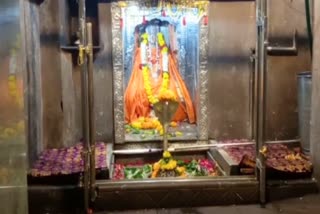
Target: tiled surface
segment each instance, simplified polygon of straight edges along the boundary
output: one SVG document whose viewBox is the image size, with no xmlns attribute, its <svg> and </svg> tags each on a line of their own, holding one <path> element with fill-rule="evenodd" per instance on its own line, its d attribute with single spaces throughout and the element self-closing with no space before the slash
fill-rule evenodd
<svg viewBox="0 0 320 214">
<path fill-rule="evenodd" d="M 190 208 L 167 209 L 149 210 L 124 211 L 118 212 L 112 212 L 98 213 L 101 214 L 106 214 L 104 213 L 113 214 L 212 214 L 273 214 L 279 214 L 277 213 L 286 214 L 302 214 L 306 213 L 311 214 L 316 214 L 320 213 L 320 194 L 316 195 L 310 195 L 300 198 L 289 199 L 281 201 L 278 201 L 267 204 L 266 208 L 262 208 L 257 204 L 252 205 L 230 206 L 223 206 L 225 207 L 218 206 L 212 207 Z"/>
</svg>

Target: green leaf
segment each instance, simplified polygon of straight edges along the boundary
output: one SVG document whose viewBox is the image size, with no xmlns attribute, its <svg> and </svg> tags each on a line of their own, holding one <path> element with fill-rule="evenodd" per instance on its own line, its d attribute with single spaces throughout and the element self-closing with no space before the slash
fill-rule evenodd
<svg viewBox="0 0 320 214">
<path fill-rule="evenodd" d="M 130 129 L 131 127 L 131 126 L 127 124 L 126 126 L 125 124 L 125 129 Z"/>
<path fill-rule="evenodd" d="M 145 166 L 141 169 L 143 170 L 142 174 L 142 178 L 145 178 L 143 179 L 148 178 L 149 178 L 152 173 L 152 166 L 148 164 L 147 165 L 143 165 Z"/>
<path fill-rule="evenodd" d="M 132 133 L 135 134 L 140 134 L 140 130 L 134 129 L 133 129 Z"/>
<path fill-rule="evenodd" d="M 128 167 L 124 169 L 125 177 L 125 178 L 130 179 L 144 179 L 150 177 L 150 176 L 152 172 L 152 166 L 148 164 L 141 167 Z"/>
<path fill-rule="evenodd" d="M 187 163 L 186 169 L 187 173 L 193 176 L 202 176 L 203 174 L 202 170 L 200 166 L 196 160 L 192 160 L 188 165 Z"/>
<path fill-rule="evenodd" d="M 182 166 L 186 165 L 184 161 L 182 160 L 178 160 L 177 163 L 178 166 Z"/>
</svg>

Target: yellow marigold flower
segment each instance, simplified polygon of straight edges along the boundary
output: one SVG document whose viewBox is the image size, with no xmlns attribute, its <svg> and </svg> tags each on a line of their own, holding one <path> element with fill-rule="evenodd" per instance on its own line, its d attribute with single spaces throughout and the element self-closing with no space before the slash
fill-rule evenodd
<svg viewBox="0 0 320 214">
<path fill-rule="evenodd" d="M 177 123 L 173 121 L 170 123 L 171 128 L 172 127 L 177 127 Z"/>
<path fill-rule="evenodd" d="M 171 158 L 172 157 L 170 152 L 169 151 L 165 151 L 163 154 L 163 158 Z"/>
<path fill-rule="evenodd" d="M 9 90 L 16 90 L 17 88 L 16 82 L 9 81 L 8 84 Z"/>
<path fill-rule="evenodd" d="M 165 163 L 161 165 L 161 169 L 164 170 L 173 170 L 175 167 L 176 166 L 174 162 L 176 161 L 169 161 L 169 163 Z"/>
<path fill-rule="evenodd" d="M 163 47 L 162 51 L 160 52 L 164 53 L 168 53 L 168 48 L 167 47 Z"/>
<path fill-rule="evenodd" d="M 185 167 L 177 167 L 176 169 L 180 176 L 181 175 L 185 172 Z"/>
<path fill-rule="evenodd" d="M 143 43 L 147 44 L 148 42 L 148 35 L 149 34 L 145 33 L 141 35 L 142 41 Z"/>
<path fill-rule="evenodd" d="M 157 129 L 160 133 L 161 129 L 163 132 L 163 127 L 161 125 L 157 125 L 156 127 L 156 131 Z"/>
<path fill-rule="evenodd" d="M 164 36 L 162 33 L 158 33 L 157 35 L 158 39 L 158 42 L 160 46 L 161 46 L 165 45 L 165 41 Z"/>
<path fill-rule="evenodd" d="M 157 162 L 155 164 L 154 162 L 153 169 L 153 170 L 158 171 L 159 170 L 161 165 L 159 164 L 161 163 Z"/>
<path fill-rule="evenodd" d="M 145 121 L 145 117 L 140 117 L 136 120 L 140 122 L 141 122 Z"/>
<path fill-rule="evenodd" d="M 174 160 L 170 160 L 168 164 L 167 163 L 167 168 L 170 170 L 172 170 L 176 168 L 177 164 L 178 163 Z"/>
<path fill-rule="evenodd" d="M 167 165 L 165 164 L 166 165 L 161 165 L 161 170 L 167 170 Z"/>
<path fill-rule="evenodd" d="M 126 7 L 127 5 L 128 4 L 124 1 L 121 1 L 118 3 L 120 7 Z"/>
<path fill-rule="evenodd" d="M 142 126 L 141 122 L 135 121 L 136 122 L 132 122 L 131 125 L 133 128 L 141 129 L 142 127 Z"/>
<path fill-rule="evenodd" d="M 14 81 L 16 81 L 16 77 L 14 75 L 10 75 L 8 78 L 8 80 L 9 82 Z"/>
<path fill-rule="evenodd" d="M 184 133 L 178 131 L 174 133 L 177 135 L 175 136 L 182 136 L 183 134 Z"/>
</svg>

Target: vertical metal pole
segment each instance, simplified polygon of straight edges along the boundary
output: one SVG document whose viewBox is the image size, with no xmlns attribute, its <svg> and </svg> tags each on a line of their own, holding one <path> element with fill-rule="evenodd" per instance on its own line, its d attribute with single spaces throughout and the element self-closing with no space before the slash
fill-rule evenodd
<svg viewBox="0 0 320 214">
<path fill-rule="evenodd" d="M 163 113 L 161 114 L 163 114 L 163 118 L 165 118 L 164 120 L 163 129 L 164 127 L 163 136 L 163 150 L 166 151 L 168 150 L 168 118 L 167 120 L 168 116 L 168 114 L 169 108 L 168 110 L 168 105 L 164 105 Z"/>
<path fill-rule="evenodd" d="M 256 105 L 257 97 L 256 99 L 257 94 L 257 90 L 256 70 L 256 55 L 255 50 L 251 50 L 250 61 L 250 75 L 249 79 L 250 83 L 249 88 L 249 97 L 250 101 L 249 106 L 249 121 L 250 119 L 249 135 L 251 140 L 256 140 L 256 109 L 257 103 Z"/>
<path fill-rule="evenodd" d="M 266 202 L 266 180 L 265 163 L 265 159 L 264 155 L 259 151 L 264 147 L 265 135 L 265 113 L 266 83 L 266 62 L 267 28 L 267 0 L 257 0 L 256 3 L 257 32 L 257 45 L 256 49 L 257 55 L 257 66 L 256 66 L 258 78 L 258 86 L 257 121 L 257 129 L 256 133 L 257 145 L 257 166 L 259 170 L 259 178 L 260 202 L 263 207 Z"/>
<path fill-rule="evenodd" d="M 308 37 L 310 52 L 312 58 L 313 48 L 313 40 L 312 23 L 312 14 L 310 8 L 310 0 L 305 0 L 305 6 L 306 20 L 308 35 Z"/>
<path fill-rule="evenodd" d="M 93 76 L 93 48 L 92 29 L 92 25 L 91 23 L 87 23 L 87 42 L 88 72 L 88 86 L 89 108 L 89 126 L 90 146 L 89 150 L 90 158 L 90 197 L 92 202 L 94 201 L 96 196 L 95 187 L 95 133 L 95 126 L 94 105 L 94 97 Z"/>
<path fill-rule="evenodd" d="M 88 96 L 88 81 L 87 64 L 87 60 L 84 56 L 83 59 L 79 59 L 81 62 L 80 66 L 81 70 L 81 83 L 82 105 L 82 125 L 84 145 L 84 178 L 83 182 L 84 190 L 84 206 L 86 212 L 89 208 L 89 146 L 89 141 L 90 137 L 89 132 L 89 126 L 88 101 L 89 103 Z M 87 43 L 86 34 L 86 11 L 85 0 L 79 0 L 78 4 L 79 8 L 78 7 L 79 15 L 79 40 L 80 38 L 79 52 L 82 53 Z M 79 56 L 80 58 L 80 53 Z"/>
<path fill-rule="evenodd" d="M 163 150 L 166 151 L 168 150 L 168 132 L 167 134 L 168 130 L 168 123 L 165 123 L 164 126 L 164 130 L 163 134 L 164 134 L 163 139 L 164 143 L 163 141 Z"/>
</svg>

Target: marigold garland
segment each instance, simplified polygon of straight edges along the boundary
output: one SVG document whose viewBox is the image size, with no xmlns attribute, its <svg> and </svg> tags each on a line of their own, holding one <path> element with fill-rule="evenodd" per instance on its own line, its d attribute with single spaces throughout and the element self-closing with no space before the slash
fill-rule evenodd
<svg viewBox="0 0 320 214">
<path fill-rule="evenodd" d="M 176 100 L 176 97 L 174 93 L 169 88 L 169 82 L 170 78 L 168 70 L 166 64 L 168 64 L 168 52 L 169 52 L 168 48 L 165 43 L 164 35 L 162 33 L 158 33 L 157 35 L 158 41 L 159 46 L 163 48 L 161 48 L 161 53 L 163 56 L 163 76 L 162 83 L 158 96 L 153 95 L 152 90 L 150 78 L 150 70 L 148 66 L 144 64 L 142 66 L 143 77 L 144 83 L 144 87 L 150 104 L 154 104 L 158 102 L 160 101 L 158 100 Z M 148 44 L 148 35 L 145 33 L 141 36 L 142 40 L 141 44 L 146 45 Z M 143 55 L 141 59 L 144 59 Z M 143 47 L 146 48 L 146 46 Z"/>
<path fill-rule="evenodd" d="M 152 88 L 150 78 L 150 70 L 146 61 L 146 56 L 142 55 L 141 57 L 142 65 L 141 63 L 142 68 L 144 87 L 149 103 L 153 105 L 161 100 L 176 100 L 176 97 L 172 90 L 169 89 L 169 85 L 170 77 L 168 70 L 168 53 L 169 51 L 167 46 L 166 46 L 164 37 L 162 33 L 157 34 L 158 39 L 158 43 L 161 48 L 161 53 L 163 56 L 163 66 L 162 81 L 160 89 L 158 96 L 155 96 L 152 92 Z M 160 123 L 158 119 L 154 119 L 141 117 L 131 123 L 132 128 L 143 129 L 156 129 L 162 136 L 163 132 L 163 127 Z M 142 41 L 141 42 L 141 48 L 145 50 L 148 44 L 148 34 L 144 33 L 141 37 Z M 146 50 L 141 51 L 146 54 Z"/>
<path fill-rule="evenodd" d="M 151 104 L 155 104 L 156 103 L 160 101 L 153 95 L 152 90 L 151 84 L 149 76 L 149 68 L 147 66 L 143 66 L 142 70 L 143 72 L 144 86 L 148 99 Z"/>
</svg>

